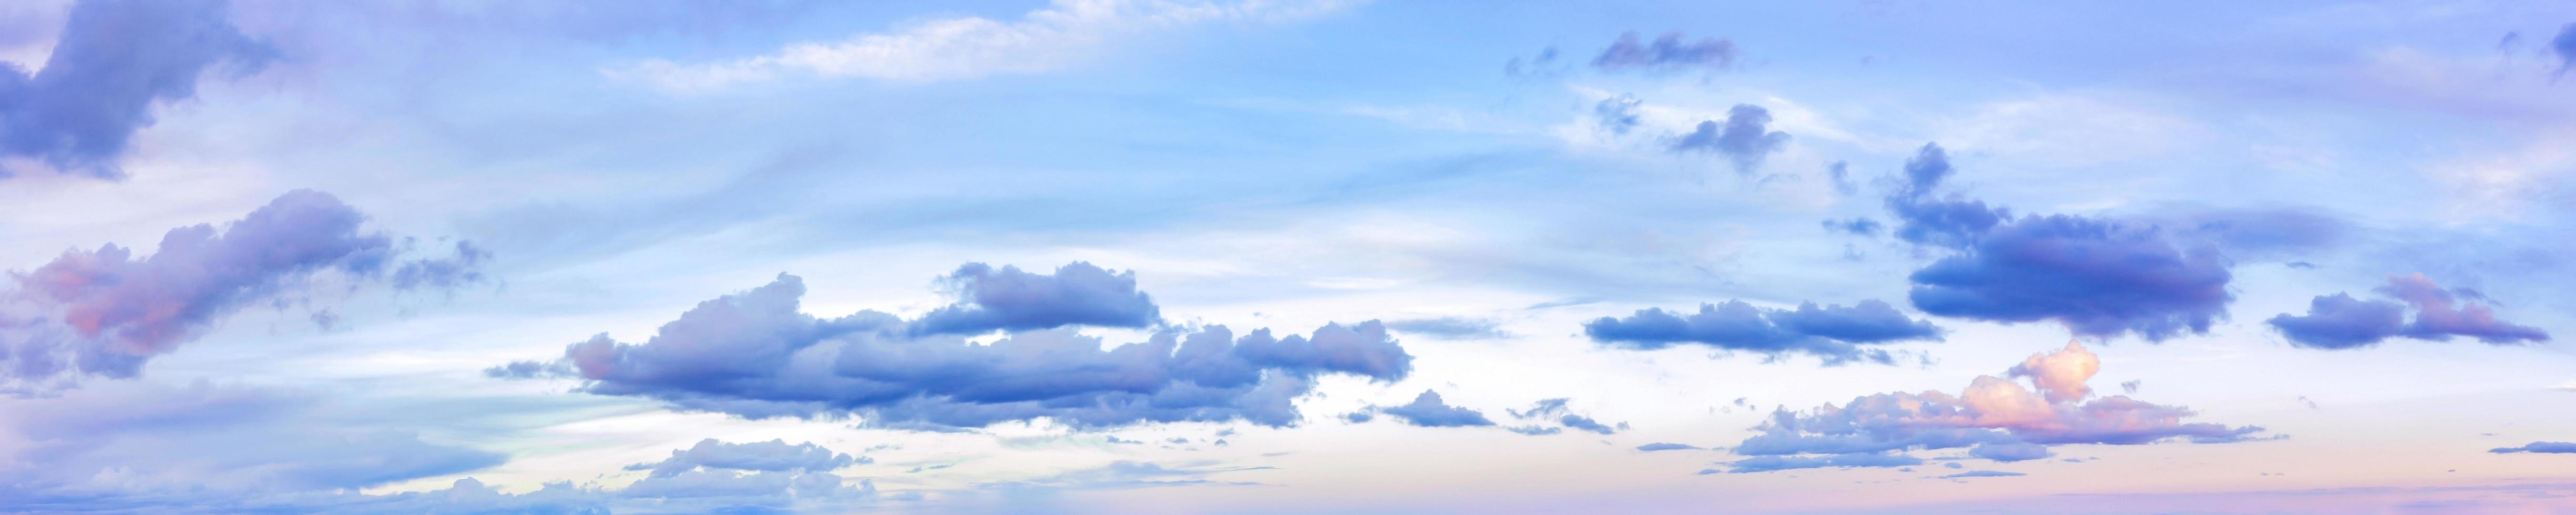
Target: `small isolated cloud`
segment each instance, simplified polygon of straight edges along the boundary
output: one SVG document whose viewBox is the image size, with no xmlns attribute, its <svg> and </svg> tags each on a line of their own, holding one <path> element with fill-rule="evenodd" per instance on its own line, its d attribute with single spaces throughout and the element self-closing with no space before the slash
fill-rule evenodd
<svg viewBox="0 0 2576 515">
<path fill-rule="evenodd" d="M 2263 428 L 2182 421 L 2195 413 L 2186 408 L 2153 404 L 2121 396 L 2094 398 L 2085 383 L 2098 371 L 2098 359 L 2079 344 L 2072 341 L 2060 350 L 2033 355 L 2001 376 L 1978 376 L 1957 396 L 1937 391 L 1872 394 L 1841 405 L 1827 404 L 1806 412 L 1778 411 L 1754 430 L 1761 432 L 1730 449 L 1746 458 L 1729 463 L 1730 471 L 1749 472 L 1818 467 L 1895 467 L 1921 464 L 1908 451 L 1970 448 L 1968 457 L 2006 462 L 2045 458 L 2053 455 L 2049 447 L 2070 444 L 2134 445 L 2179 440 L 2206 444 L 2258 440 Z M 2006 377 L 2030 378 L 2029 388 Z"/>
<path fill-rule="evenodd" d="M 2349 349 L 2371 347 L 2392 336 L 2444 342 L 2456 336 L 2470 337 L 2487 344 L 2509 345 L 2548 341 L 2550 336 L 2543 330 L 2497 319 L 2490 305 L 2474 301 L 2484 297 L 2471 290 L 2444 289 L 2421 274 L 2389 277 L 2389 284 L 2373 291 L 2394 300 L 2361 300 L 2344 293 L 2314 297 L 2306 315 L 2281 314 L 2266 321 L 2296 346 L 2323 349 Z M 2408 309 L 2415 311 L 2412 322 L 2405 320 Z"/>
<path fill-rule="evenodd" d="M 1049 72 L 1092 59 L 1117 42 L 1148 32 L 1232 21 L 1281 22 L 1298 20 L 1336 11 L 1351 3 L 1338 0 L 1230 1 L 1202 0 L 1136 1 L 1059 0 L 1014 20 L 1000 21 L 977 17 L 932 19 L 887 32 L 863 34 L 839 41 L 798 43 L 767 55 L 716 63 L 686 64 L 657 59 L 609 72 L 610 76 L 635 79 L 675 92 L 698 92 L 771 81 L 795 75 L 918 83 Z"/>
<path fill-rule="evenodd" d="M 1426 390 L 1408 404 L 1377 408 L 1378 412 L 1392 416 L 1410 425 L 1425 427 L 1452 427 L 1491 426 L 1495 424 L 1482 413 L 1471 409 L 1447 405 L 1436 391 Z"/>
<path fill-rule="evenodd" d="M 2227 317 L 2226 305 L 2235 299 L 2228 289 L 2231 262 L 2212 242 L 2171 239 L 2157 226 L 2069 215 L 2012 217 L 2008 211 L 1954 195 L 1942 198 L 1933 192 L 1954 170 L 1940 146 L 1927 144 L 1907 163 L 1900 187 L 1886 201 L 1900 223 L 1895 235 L 1908 242 L 1950 249 L 1954 252 L 1911 274 L 1909 298 L 1917 309 L 1932 315 L 2009 323 L 2055 321 L 2084 336 L 2111 337 L 2132 332 L 2152 342 L 2186 334 L 2205 334 L 2214 323 Z"/>
<path fill-rule="evenodd" d="M 939 281 L 960 298 L 957 303 L 933 310 L 911 323 L 916 334 L 981 334 L 997 330 L 1016 331 L 1075 325 L 1107 327 L 1144 327 L 1160 323 L 1159 310 L 1148 295 L 1137 290 L 1134 271 L 1112 272 L 1085 262 L 1075 262 L 1059 267 L 1053 275 L 1041 275 L 1006 266 L 997 269 L 982 263 L 967 263 Z"/>
<path fill-rule="evenodd" d="M 192 98 L 201 73 L 220 64 L 241 75 L 256 71 L 274 56 L 273 49 L 244 35 L 226 19 L 228 4 L 221 0 L 84 0 L 72 4 L 59 39 L 44 66 L 32 74 L 6 63 L 0 63 L 0 157 L 25 158 L 62 172 L 114 179 L 124 176 L 115 160 L 123 154 L 133 133 L 154 123 L 152 105 Z M 0 177 L 15 172 L 0 167 Z"/>
<path fill-rule="evenodd" d="M 1845 233 L 1858 236 L 1867 236 L 1874 237 L 1882 230 L 1883 226 L 1880 222 L 1866 217 L 1857 217 L 1849 219 L 1830 219 L 1822 222 L 1823 227 L 1832 232 Z"/>
<path fill-rule="evenodd" d="M 1596 104 L 1594 111 L 1598 125 L 1614 134 L 1625 134 L 1641 124 L 1640 116 L 1637 112 L 1642 102 L 1632 94 L 1622 94 L 1615 97 L 1607 98 Z"/>
<path fill-rule="evenodd" d="M 1837 193 L 1844 195 L 1852 195 L 1859 193 L 1859 185 L 1850 175 L 1848 162 L 1843 161 L 1835 161 L 1827 166 L 1827 175 Z"/>
<path fill-rule="evenodd" d="M 1767 156 L 1782 149 L 1791 137 L 1786 132 L 1767 130 L 1772 117 L 1763 107 L 1746 104 L 1740 104 L 1731 108 L 1726 121 L 1702 121 L 1691 132 L 1680 135 L 1669 147 L 1671 151 L 1679 153 L 1698 152 L 1710 152 L 1726 156 L 1739 174 L 1748 174 L 1757 169 Z"/>
<path fill-rule="evenodd" d="M 651 477 L 671 477 L 700 467 L 752 471 L 788 471 L 799 470 L 828 471 L 855 465 L 873 463 L 873 459 L 834 452 L 809 442 L 791 445 L 781 440 L 735 444 L 711 439 L 702 440 L 689 449 L 674 450 L 669 458 L 657 463 L 630 466 L 628 470 L 650 470 Z"/>
<path fill-rule="evenodd" d="M 1665 72 L 1689 69 L 1722 70 L 1732 67 L 1739 51 L 1731 41 L 1721 38 L 1706 37 L 1693 41 L 1680 32 L 1666 33 L 1649 42 L 1642 39 L 1638 32 L 1625 32 L 1593 59 L 1592 66 L 1603 71 L 1639 70 Z"/>
<path fill-rule="evenodd" d="M 1488 318 L 1451 316 L 1446 317 L 1393 320 L 1383 322 L 1387 328 L 1399 333 L 1418 335 L 1438 339 L 1450 340 L 1507 338 L 1512 335 L 1500 329 L 1501 322 Z"/>
<path fill-rule="evenodd" d="M 2495 448 L 2488 452 L 2501 454 L 2520 453 L 2576 453 L 2576 442 L 2556 442 L 2536 441 L 2522 446 Z"/>
<path fill-rule="evenodd" d="M 481 256 L 403 260 L 389 235 L 361 229 L 367 217 L 330 194 L 296 189 L 221 227 L 203 224 L 168 230 L 154 253 L 138 257 L 133 249 L 109 243 L 92 250 L 74 249 L 35 269 L 9 274 L 12 284 L 0 288 L 0 383 L 54 383 L 85 374 L 116 378 L 135 377 L 145 362 L 198 338 L 218 321 L 248 306 L 298 304 L 300 285 L 329 277 L 360 284 L 384 280 L 386 268 L 406 268 L 434 262 L 459 274 L 476 273 Z"/>
<path fill-rule="evenodd" d="M 1602 317 L 1584 324 L 1585 335 L 1598 342 L 1628 349 L 1653 350 L 1690 342 L 1722 349 L 1755 352 L 1773 356 L 1795 353 L 1817 356 L 1830 365 L 1859 361 L 1893 364 L 1893 355 L 1882 349 L 1863 349 L 1861 345 L 1914 341 L 1939 341 L 1943 331 L 1926 321 L 1911 319 L 1884 302 L 1866 299 L 1850 307 L 1806 303 L 1794 310 L 1758 308 L 1735 299 L 1721 304 L 1703 304 L 1697 312 L 1685 315 L 1656 308 L 1642 309 L 1625 318 Z"/>
<path fill-rule="evenodd" d="M 2027 474 L 2022 473 L 2002 471 L 1991 471 L 1981 470 L 1979 471 L 1970 471 L 1940 476 L 1940 478 L 1947 479 L 1973 478 L 1986 477 L 2009 477 L 2024 476 Z"/>
<path fill-rule="evenodd" d="M 1627 427 L 1624 422 L 1615 426 L 1601 423 L 1591 418 L 1569 412 L 1570 398 L 1551 398 L 1538 401 L 1528 410 L 1505 409 L 1516 420 L 1543 420 L 1556 422 L 1556 426 L 1533 425 L 1510 428 L 1514 432 L 1532 435 L 1546 435 L 1559 434 L 1565 429 L 1572 429 L 1604 435 L 1614 434 Z"/>
<path fill-rule="evenodd" d="M 1702 450 L 1703 448 L 1686 444 L 1662 442 L 1658 442 L 1641 445 L 1635 448 L 1639 452 L 1651 452 L 1675 450 Z"/>
<path fill-rule="evenodd" d="M 1239 337 L 1223 326 L 1158 331 L 1147 340 L 1104 349 L 1100 338 L 1081 335 L 1075 325 L 1135 323 L 1151 312 L 1144 293 L 1131 291 L 1133 277 L 1070 264 L 1053 277 L 1023 274 L 998 287 L 984 280 L 1012 274 L 969 265 L 950 278 L 972 278 L 966 300 L 923 317 L 929 324 L 871 310 L 827 320 L 800 312 L 803 280 L 785 273 L 766 286 L 700 303 L 641 343 L 620 342 L 604 334 L 568 346 L 560 359 L 502 366 L 504 377 L 518 370 L 568 366 L 583 382 L 581 393 L 659 399 L 678 409 L 719 412 L 751 418 L 861 419 L 871 427 L 947 431 L 1042 418 L 1082 429 L 1111 428 L 1150 422 L 1242 420 L 1273 427 L 1295 425 L 1301 418 L 1292 401 L 1309 394 L 1318 375 L 1349 374 L 1392 383 L 1409 374 L 1412 359 L 1379 322 L 1328 324 L 1307 335 L 1274 336 L 1264 328 Z M 924 328 L 1025 328 L 983 344 Z"/>
</svg>

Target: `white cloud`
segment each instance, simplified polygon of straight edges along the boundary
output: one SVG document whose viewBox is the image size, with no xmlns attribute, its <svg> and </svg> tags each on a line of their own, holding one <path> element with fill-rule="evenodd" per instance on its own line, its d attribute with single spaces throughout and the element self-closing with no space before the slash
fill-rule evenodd
<svg viewBox="0 0 2576 515">
<path fill-rule="evenodd" d="M 1151 30 L 1222 21 L 1288 22 L 1334 11 L 1355 2 L 1343 0 L 1245 0 L 1229 3 L 1203 0 L 1060 0 L 1011 22 L 972 17 L 927 20 L 889 32 L 864 34 L 836 42 L 795 44 L 768 55 L 718 63 L 684 64 L 652 59 L 626 69 L 609 71 L 614 76 L 641 80 L 672 91 L 707 91 L 745 83 L 768 81 L 792 73 L 905 82 L 931 82 L 1007 74 L 1028 74 L 1052 71 L 1089 58 L 1120 37 Z"/>
</svg>

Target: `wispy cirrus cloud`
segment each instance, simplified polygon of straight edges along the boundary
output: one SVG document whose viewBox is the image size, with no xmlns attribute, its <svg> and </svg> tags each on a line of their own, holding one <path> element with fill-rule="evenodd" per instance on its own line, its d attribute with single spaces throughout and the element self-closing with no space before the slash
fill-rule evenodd
<svg viewBox="0 0 2576 515">
<path fill-rule="evenodd" d="M 655 59 L 608 72 L 613 76 L 636 79 L 673 92 L 715 91 L 742 84 L 772 81 L 788 75 L 859 78 L 898 82 L 919 83 L 1050 72 L 1088 60 L 1120 40 L 1143 32 L 1230 21 L 1276 22 L 1297 20 L 1335 11 L 1359 2 L 1340 0 L 1058 0 L 1045 8 L 1029 12 L 1017 20 L 1001 21 L 978 17 L 943 18 L 919 22 L 893 31 L 858 35 L 841 41 L 795 44 L 768 55 L 715 63 L 687 64 Z"/>
</svg>

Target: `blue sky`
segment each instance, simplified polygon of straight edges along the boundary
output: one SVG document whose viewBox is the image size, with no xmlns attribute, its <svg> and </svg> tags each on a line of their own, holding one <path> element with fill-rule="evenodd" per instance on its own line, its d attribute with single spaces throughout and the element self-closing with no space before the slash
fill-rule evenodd
<svg viewBox="0 0 2576 515">
<path fill-rule="evenodd" d="M 40 512 L 1176 512 L 2576 511 L 2576 410 L 2568 289 L 2576 216 L 2576 8 L 2524 2 L 2107 5 L 1625 2 L 1593 4 L 1313 1 L 370 3 L 168 0 L 42 0 L 0 8 L 0 371 L 0 508 Z"/>
</svg>

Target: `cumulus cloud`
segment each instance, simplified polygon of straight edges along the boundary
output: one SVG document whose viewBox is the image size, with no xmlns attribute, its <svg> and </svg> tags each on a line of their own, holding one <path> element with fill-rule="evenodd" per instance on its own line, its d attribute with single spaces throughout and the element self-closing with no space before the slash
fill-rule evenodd
<svg viewBox="0 0 2576 515">
<path fill-rule="evenodd" d="M 2123 396 L 2095 397 L 2084 383 L 2098 371 L 2098 359 L 2075 341 L 2061 349 L 2031 356 L 2002 376 L 1978 376 L 1958 395 L 1934 391 L 1866 395 L 1841 405 L 1827 404 L 1806 412 L 1779 410 L 1731 451 L 1746 458 L 1728 464 L 1731 472 L 1752 472 L 1799 468 L 1872 466 L 1887 467 L 1921 464 L 1907 452 L 1969 447 L 1969 457 L 2007 462 L 2051 457 L 2050 446 L 2073 444 L 2132 445 L 2181 440 L 2204 444 L 2259 440 L 2260 427 L 2182 421 L 2195 414 L 2187 408 L 2153 404 Z M 2005 377 L 2031 377 L 2030 388 Z"/>
<path fill-rule="evenodd" d="M 2226 305 L 2235 299 L 2227 288 L 2233 263 L 2210 241 L 2172 238 L 2157 225 L 2066 215 L 2012 217 L 2006 209 L 1988 207 L 1981 201 L 1934 194 L 1941 183 L 1955 172 L 1940 146 L 1927 144 L 1907 164 L 1898 189 L 1886 202 L 1901 224 L 1895 233 L 1902 240 L 1954 251 L 1910 275 L 1909 298 L 1917 308 L 1931 315 L 2010 323 L 2056 320 L 2078 335 L 2108 337 L 2133 333 L 2153 342 L 2185 334 L 2204 334 L 2216 322 L 2226 318 Z"/>
<path fill-rule="evenodd" d="M 1378 412 L 1395 417 L 1410 425 L 1425 427 L 1450 427 L 1491 426 L 1495 424 L 1482 413 L 1471 409 L 1447 405 L 1435 391 L 1426 390 L 1408 404 L 1375 408 Z"/>
<path fill-rule="evenodd" d="M 1695 68 L 1713 70 L 1723 70 L 1731 67 L 1737 58 L 1737 47 L 1727 39 L 1706 37 L 1693 41 L 1686 41 L 1686 36 L 1678 32 L 1666 33 L 1649 42 L 1642 40 L 1639 33 L 1626 31 L 1592 60 L 1592 66 L 1605 71 L 1641 70 L 1652 71 L 1674 71 Z"/>
<path fill-rule="evenodd" d="M 1143 33 L 1217 22 L 1282 22 L 1308 18 L 1342 9 L 1348 2 L 1336 0 L 1241 1 L 1187 0 L 1057 0 L 1016 20 L 1000 21 L 977 17 L 933 19 L 888 32 L 864 34 L 836 42 L 798 43 L 771 54 L 725 62 L 690 65 L 655 59 L 609 74 L 641 80 L 671 91 L 689 92 L 722 89 L 742 84 L 765 82 L 796 74 L 826 77 L 847 77 L 911 83 L 969 79 L 998 75 L 1022 75 L 1054 71 L 1092 58 L 1117 41 Z"/>
<path fill-rule="evenodd" d="M 940 281 L 956 293 L 960 302 L 934 310 L 913 322 L 913 331 L 923 334 L 977 334 L 998 330 L 1014 331 L 1076 325 L 1108 327 L 1146 327 L 1160 322 L 1159 309 L 1146 294 L 1138 291 L 1133 270 L 1114 273 L 1082 261 L 1061 266 L 1053 275 L 1033 274 L 1008 265 L 997 270 L 983 263 L 967 263 Z"/>
<path fill-rule="evenodd" d="M 1790 138 L 1788 133 L 1766 129 L 1772 118 L 1767 109 L 1747 104 L 1732 106 L 1724 123 L 1712 120 L 1702 121 L 1693 130 L 1678 137 L 1670 146 L 1672 152 L 1713 152 L 1727 157 L 1738 173 L 1749 173 L 1758 168 L 1766 157 L 1784 147 Z"/>
<path fill-rule="evenodd" d="M 590 394 L 655 398 L 681 409 L 721 412 L 745 417 L 858 418 L 875 427 L 946 430 L 1044 418 L 1085 430 L 1153 422 L 1242 420 L 1273 427 L 1294 425 L 1301 419 L 1292 401 L 1309 393 L 1317 376 L 1346 373 L 1392 383 L 1410 372 L 1412 359 L 1376 320 L 1352 325 L 1328 324 L 1307 335 L 1274 336 L 1265 328 L 1238 337 L 1224 326 L 1158 331 L 1147 340 L 1103 350 L 1101 339 L 1080 334 L 1070 325 L 1107 320 L 1075 316 L 1016 316 L 1003 318 L 1067 324 L 1012 332 L 989 344 L 976 344 L 957 334 L 922 334 L 920 323 L 873 310 L 825 320 L 798 310 L 805 289 L 800 278 L 784 274 L 766 286 L 700 303 L 641 343 L 620 342 L 604 334 L 570 345 L 560 359 L 506 364 L 490 374 L 507 377 L 562 364 L 585 383 L 579 390 Z M 1133 307 L 1145 296 L 1122 294 L 1069 297 Z M 1053 305 L 1036 313 L 1136 312 Z"/>
<path fill-rule="evenodd" d="M 2421 274 L 2390 277 L 2387 285 L 2373 290 L 2391 300 L 2361 300 L 2344 293 L 2314 297 L 2306 315 L 2280 314 L 2266 321 L 2297 346 L 2324 349 L 2350 349 L 2372 346 L 2392 336 L 2445 342 L 2453 337 L 2470 337 L 2484 343 L 2499 345 L 2522 344 L 2550 340 L 2546 331 L 2497 319 L 2491 306 L 2473 301 L 2484 297 L 2471 290 L 2443 288 Z M 2410 308 L 2415 312 L 2413 322 L 2407 322 L 2404 317 Z"/>
<path fill-rule="evenodd" d="M 92 250 L 73 249 L 36 269 L 11 273 L 12 284 L 0 292 L 0 379 L 33 385 L 84 374 L 118 378 L 135 377 L 147 360 L 193 340 L 221 319 L 247 306 L 288 303 L 297 285 L 329 274 L 357 281 L 381 280 L 389 263 L 399 261 L 392 237 L 360 229 L 366 217 L 330 194 L 299 189 L 283 195 L 242 218 L 219 227 L 204 224 L 168 230 L 153 254 L 137 257 L 135 250 L 109 243 Z M 447 258 L 415 260 L 405 263 L 441 262 L 458 274 L 476 273 L 480 254 L 469 261 Z"/>
<path fill-rule="evenodd" d="M 2493 448 L 2488 452 L 2501 454 L 2520 453 L 2576 453 L 2576 442 L 2554 442 L 2536 441 L 2522 446 L 2512 447 Z"/>
<path fill-rule="evenodd" d="M 114 161 L 125 152 L 132 133 L 153 123 L 152 105 L 193 98 L 198 77 L 208 68 L 224 64 L 241 73 L 253 72 L 269 60 L 273 50 L 240 33 L 226 18 L 227 6 L 223 0 L 83 0 L 72 5 L 59 39 L 44 66 L 33 73 L 0 62 L 0 156 L 32 160 L 59 171 L 114 179 L 124 175 Z M 0 176 L 13 172 L 0 167 Z"/>
<path fill-rule="evenodd" d="M 1805 303 L 1795 310 L 1765 309 L 1735 300 L 1719 304 L 1703 304 L 1698 312 L 1686 315 L 1655 308 L 1640 310 L 1625 318 L 1602 317 L 1584 324 L 1585 334 L 1595 341 L 1624 348 L 1646 350 L 1666 348 L 1680 343 L 1694 343 L 1722 349 L 1756 352 L 1776 357 L 1792 353 L 1818 356 L 1828 365 L 1859 361 L 1893 364 L 1893 356 L 1883 349 L 1864 349 L 1859 346 L 1916 340 L 1939 341 L 1943 331 L 1926 321 L 1911 319 L 1883 301 L 1865 300 L 1850 307 Z"/>
</svg>

